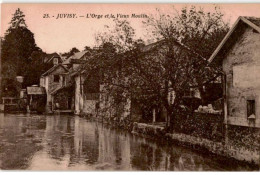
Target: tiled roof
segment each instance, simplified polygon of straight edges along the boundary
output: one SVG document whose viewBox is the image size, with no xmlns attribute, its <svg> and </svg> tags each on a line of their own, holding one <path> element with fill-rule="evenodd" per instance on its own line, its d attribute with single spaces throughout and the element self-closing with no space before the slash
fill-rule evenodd
<svg viewBox="0 0 260 175">
<path fill-rule="evenodd" d="M 41 75 L 43 76 L 47 75 L 52 72 L 58 67 L 61 66 L 62 67 L 67 71 L 69 70 L 61 64 L 57 64 L 59 65 L 56 65 L 51 68 Z"/>
<path fill-rule="evenodd" d="M 70 60 L 73 59 L 82 59 L 82 57 L 89 51 L 81 51 L 83 52 L 78 52 L 73 55 L 64 61 L 63 64 L 70 64 Z"/>
<path fill-rule="evenodd" d="M 47 54 L 44 60 L 44 62 L 49 62 L 52 58 L 57 57 L 61 57 L 55 52 L 51 54 Z"/>
</svg>

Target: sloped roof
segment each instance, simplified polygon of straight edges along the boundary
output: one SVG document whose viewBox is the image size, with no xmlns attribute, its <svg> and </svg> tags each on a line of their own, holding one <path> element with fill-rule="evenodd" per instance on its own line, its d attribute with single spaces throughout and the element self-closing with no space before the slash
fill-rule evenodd
<svg viewBox="0 0 260 175">
<path fill-rule="evenodd" d="M 89 52 L 87 51 L 84 51 L 80 52 L 74 53 L 74 55 L 73 55 L 64 61 L 63 64 L 70 64 L 70 60 L 73 59 L 82 59 L 83 56 L 87 53 Z"/>
<path fill-rule="evenodd" d="M 41 75 L 44 76 L 49 74 L 55 70 L 59 67 L 61 66 L 64 70 L 65 69 L 66 72 L 68 72 L 68 69 L 64 66 L 61 64 L 57 64 L 59 65 L 56 65 L 51 68 Z"/>
<path fill-rule="evenodd" d="M 166 42 L 164 39 L 162 40 L 160 40 L 156 42 L 146 45 L 142 48 L 141 49 L 142 52 L 147 52 L 152 50 L 159 46 L 160 46 Z M 188 51 L 199 57 L 205 61 L 207 61 L 207 59 L 192 49 L 186 45 L 176 39 L 177 40 L 174 40 L 175 43 L 183 48 L 184 48 Z"/>
<path fill-rule="evenodd" d="M 250 17 L 244 16 L 244 18 L 248 20 L 257 26 L 260 27 L 260 18 L 254 17 Z"/>
<path fill-rule="evenodd" d="M 48 54 L 46 56 L 44 62 L 46 62 L 46 63 L 53 59 L 54 58 L 60 58 L 59 53 L 58 55 L 55 51 L 54 53 Z"/>
<path fill-rule="evenodd" d="M 27 87 L 27 94 L 30 95 L 41 95 L 46 94 L 46 91 L 44 87 Z"/>
<path fill-rule="evenodd" d="M 218 54 L 219 52 L 225 44 L 232 34 L 237 28 L 240 23 L 244 23 L 247 24 L 247 25 L 255 30 L 260 33 L 260 18 L 252 17 L 246 17 L 240 16 L 234 24 L 230 30 L 226 35 L 224 38 L 215 50 L 211 56 L 208 61 L 211 63 Z"/>
</svg>

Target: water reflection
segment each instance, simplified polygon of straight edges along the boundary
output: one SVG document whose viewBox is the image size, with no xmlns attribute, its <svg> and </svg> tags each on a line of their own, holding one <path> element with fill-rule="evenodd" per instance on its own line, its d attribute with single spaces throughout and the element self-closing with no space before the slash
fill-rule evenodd
<svg viewBox="0 0 260 175">
<path fill-rule="evenodd" d="M 168 146 L 167 143 L 158 143 L 142 138 L 135 136 L 123 131 L 113 129 L 103 124 L 86 120 L 78 117 L 66 116 L 23 115 L 8 115 L 0 114 L 0 169 L 18 169 L 41 170 L 161 170 L 184 171 L 191 170 L 195 171 L 210 170 L 246 170 L 247 167 L 236 166 L 231 167 L 218 161 L 211 157 L 193 152 L 188 149 L 176 146 Z"/>
</svg>

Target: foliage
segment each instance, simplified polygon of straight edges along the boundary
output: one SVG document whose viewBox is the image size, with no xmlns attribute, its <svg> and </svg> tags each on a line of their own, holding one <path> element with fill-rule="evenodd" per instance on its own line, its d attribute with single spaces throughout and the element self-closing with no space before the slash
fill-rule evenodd
<svg viewBox="0 0 260 175">
<path fill-rule="evenodd" d="M 22 27 L 27 28 L 27 26 L 24 19 L 25 15 L 24 14 L 20 9 L 19 7 L 15 12 L 15 15 L 14 13 L 10 23 L 8 24 L 12 24 L 11 25 L 8 31 L 10 32 L 10 30 L 18 27 L 18 26 Z"/>
<path fill-rule="evenodd" d="M 66 59 L 73 55 L 75 55 L 73 54 L 79 52 L 79 50 L 75 47 L 74 47 L 68 52 L 66 52 L 61 55 L 64 56 Z"/>
<path fill-rule="evenodd" d="M 105 30 L 103 32 L 99 33 L 96 35 L 96 39 L 97 45 L 102 45 L 105 43 L 109 43 L 113 44 L 114 48 L 116 49 L 117 53 L 123 53 L 128 50 L 129 50 L 133 47 L 134 43 L 135 32 L 134 28 L 132 28 L 129 22 L 130 21 L 124 20 L 115 19 L 114 22 L 114 26 L 105 26 Z"/>
<path fill-rule="evenodd" d="M 173 7 L 172 13 L 165 14 L 158 10 L 158 14 L 150 17 L 143 23 L 148 26 L 147 30 L 151 33 L 158 39 L 175 40 L 181 43 L 194 52 L 201 56 L 201 57 L 195 60 L 194 61 L 197 67 L 206 67 L 207 65 L 206 59 L 210 57 L 213 52 L 221 41 L 229 29 L 229 24 L 223 21 L 223 14 L 220 9 L 216 6 L 214 12 L 206 12 L 203 8 L 199 7 L 191 6 L 187 6 L 178 11 Z M 197 84 L 200 84 L 199 89 L 204 102 L 206 92 L 203 90 L 202 85 L 205 81 L 214 78 L 215 72 L 214 70 L 197 69 L 196 75 L 195 73 L 193 78 L 196 78 Z"/>
<path fill-rule="evenodd" d="M 102 72 L 102 83 L 104 91 L 112 96 L 112 101 L 117 102 L 116 97 L 122 102 L 126 102 L 129 98 L 135 99 L 142 104 L 157 107 L 162 105 L 167 111 L 167 127 L 172 128 L 175 118 L 182 110 L 182 98 L 186 90 L 192 87 L 202 87 L 204 83 L 211 80 L 218 73 L 217 68 L 208 67 L 208 63 L 206 58 L 210 55 L 217 45 L 217 40 L 221 40 L 228 29 L 228 25 L 223 22 L 223 14 L 216 8 L 214 13 L 208 13 L 201 9 L 197 10 L 193 5 L 189 8 L 186 7 L 172 16 L 158 11 L 158 16 L 152 16 L 143 22 L 147 27 L 148 32 L 152 32 L 152 35 L 159 36 L 161 40 L 155 43 L 145 46 L 142 41 L 135 39 L 135 32 L 129 22 L 116 20 L 114 28 L 107 27 L 108 31 L 98 34 L 96 38 L 101 47 L 95 56 L 85 64 L 85 69 L 92 71 L 98 71 Z M 217 35 L 218 39 L 214 39 Z"/>
<path fill-rule="evenodd" d="M 33 51 L 40 50 L 36 45 L 34 38 L 34 34 L 28 29 L 24 19 L 25 16 L 19 8 L 15 13 L 10 23 L 11 24 L 4 37 L 2 45 L 2 52 L 1 56 L 2 60 L 2 69 L 3 81 L 2 86 L 4 90 L 3 94 L 7 93 L 16 94 L 16 92 L 7 92 L 10 90 L 15 90 L 13 89 L 19 90 L 17 87 L 15 82 L 8 84 L 7 83 L 11 81 L 15 81 L 15 76 L 22 76 L 27 77 L 28 81 L 24 83 L 24 86 L 31 84 L 29 76 L 33 74 L 29 68 L 31 63 L 30 56 Z"/>
<path fill-rule="evenodd" d="M 31 85 L 35 84 L 39 84 L 41 82 L 39 82 L 41 75 L 53 66 L 53 63 L 49 64 L 45 63 L 44 65 L 44 60 L 47 56 L 48 55 L 44 52 L 40 50 L 38 51 L 33 51 L 30 57 L 31 62 L 28 68 L 30 70 L 29 74 L 25 77 L 25 81 L 31 81 L 25 84 L 31 84 Z"/>
<path fill-rule="evenodd" d="M 92 52 L 93 50 L 91 47 L 87 46 L 85 46 L 84 49 L 84 51 L 87 51 Z"/>
</svg>

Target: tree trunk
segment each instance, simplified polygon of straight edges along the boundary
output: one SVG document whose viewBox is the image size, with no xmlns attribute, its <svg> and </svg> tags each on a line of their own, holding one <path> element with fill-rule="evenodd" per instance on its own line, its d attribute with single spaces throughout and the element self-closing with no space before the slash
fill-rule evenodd
<svg viewBox="0 0 260 175">
<path fill-rule="evenodd" d="M 166 131 L 171 132 L 173 128 L 174 117 L 173 113 L 174 114 L 172 109 L 170 108 L 168 109 L 167 110 L 167 116 L 166 127 Z"/>
<path fill-rule="evenodd" d="M 174 123 L 175 125 L 177 112 L 176 110 L 172 110 L 172 112 L 170 114 L 169 130 L 171 132 L 173 132 L 174 128 Z"/>
<path fill-rule="evenodd" d="M 205 105 L 206 101 L 206 95 L 202 86 L 200 87 L 199 88 L 200 95 L 201 97 L 201 101 L 202 105 Z"/>
</svg>

